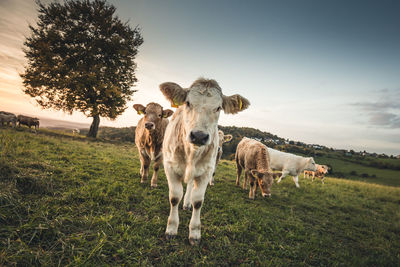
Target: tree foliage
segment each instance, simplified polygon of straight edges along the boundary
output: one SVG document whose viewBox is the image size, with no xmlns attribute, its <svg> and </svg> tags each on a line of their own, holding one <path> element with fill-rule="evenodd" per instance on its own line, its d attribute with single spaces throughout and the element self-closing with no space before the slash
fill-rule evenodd
<svg viewBox="0 0 400 267">
<path fill-rule="evenodd" d="M 21 76 L 25 87 L 24 92 L 34 98 L 40 106 L 70 113 L 77 111 L 83 112 L 87 117 L 93 117 L 93 122 L 89 136 L 96 137 L 100 116 L 114 119 L 125 111 L 127 103 L 135 91 L 131 88 L 137 80 L 135 74 L 136 65 L 134 60 L 138 52 L 138 48 L 143 42 L 139 27 L 131 28 L 127 23 L 123 23 L 115 14 L 116 8 L 103 0 L 67 0 L 62 3 L 51 3 L 47 5 L 37 2 L 39 15 L 36 27 L 30 26 L 31 34 L 25 41 L 25 53 L 29 63 Z"/>
</svg>

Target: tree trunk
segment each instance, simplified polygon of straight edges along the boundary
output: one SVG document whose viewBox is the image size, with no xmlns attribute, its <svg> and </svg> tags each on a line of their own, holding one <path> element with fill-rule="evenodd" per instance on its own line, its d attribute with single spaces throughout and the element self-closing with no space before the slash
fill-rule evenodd
<svg viewBox="0 0 400 267">
<path fill-rule="evenodd" d="M 97 138 L 97 136 L 100 120 L 100 116 L 98 114 L 93 116 L 93 121 L 90 127 L 90 129 L 87 136 L 89 137 L 96 138 Z"/>
</svg>

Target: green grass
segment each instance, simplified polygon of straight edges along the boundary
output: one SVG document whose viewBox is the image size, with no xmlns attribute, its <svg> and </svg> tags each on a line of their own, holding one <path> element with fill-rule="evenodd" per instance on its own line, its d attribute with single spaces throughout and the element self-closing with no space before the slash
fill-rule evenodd
<svg viewBox="0 0 400 267">
<path fill-rule="evenodd" d="M 223 160 L 217 169 L 215 186 L 207 189 L 202 214 L 202 240 L 199 247 L 191 247 L 188 242 L 188 225 L 191 214 L 180 209 L 180 225 L 177 238 L 171 241 L 165 240 L 164 233 L 169 212 L 168 189 L 164 173 L 160 172 L 158 189 L 150 189 L 150 184 L 140 184 L 137 150 L 132 144 L 95 142 L 81 138 L 41 132 L 37 134 L 9 129 L 0 129 L 0 265 L 90 266 L 97 265 L 221 265 L 225 266 L 238 265 L 311 265 L 394 266 L 400 264 L 400 188 L 332 178 L 327 178 L 324 186 L 318 181 L 300 180 L 301 189 L 296 189 L 291 179 L 287 178 L 280 184 L 273 184 L 271 199 L 263 199 L 258 190 L 256 201 L 248 200 L 248 191 L 235 186 L 235 170 L 233 162 Z"/>
<path fill-rule="evenodd" d="M 320 164 L 328 164 L 334 167 L 334 172 L 339 172 L 344 174 L 346 179 L 356 180 L 371 183 L 393 186 L 400 186 L 400 171 L 396 170 L 388 169 L 381 169 L 367 166 L 348 161 L 335 158 L 321 157 L 315 157 L 315 161 Z M 361 175 L 363 174 L 367 174 L 370 176 L 367 178 L 362 178 Z M 352 172 L 356 172 L 356 174 L 352 174 Z"/>
</svg>

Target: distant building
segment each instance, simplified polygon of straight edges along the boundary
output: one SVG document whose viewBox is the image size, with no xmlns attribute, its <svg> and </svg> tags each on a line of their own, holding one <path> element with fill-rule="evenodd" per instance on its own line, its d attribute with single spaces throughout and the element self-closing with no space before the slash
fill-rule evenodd
<svg viewBox="0 0 400 267">
<path fill-rule="evenodd" d="M 323 146 L 318 145 L 314 144 L 311 146 L 315 149 L 316 149 L 320 150 L 323 149 Z"/>
</svg>

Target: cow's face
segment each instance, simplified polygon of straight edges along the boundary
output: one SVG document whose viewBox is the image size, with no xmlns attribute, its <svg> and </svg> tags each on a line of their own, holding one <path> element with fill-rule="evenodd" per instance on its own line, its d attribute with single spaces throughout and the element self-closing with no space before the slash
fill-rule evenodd
<svg viewBox="0 0 400 267">
<path fill-rule="evenodd" d="M 305 170 L 314 171 L 314 173 L 317 169 L 317 167 L 313 158 L 311 157 L 309 158 L 307 158 L 305 169 Z"/>
<path fill-rule="evenodd" d="M 190 88 L 185 89 L 174 83 L 164 83 L 160 85 L 160 89 L 167 99 L 171 102 L 173 107 L 182 106 L 183 125 L 186 136 L 186 141 L 196 146 L 209 145 L 217 127 L 220 111 L 224 109 L 224 112 L 233 114 L 246 109 L 249 105 L 248 100 L 238 95 L 229 96 L 229 97 L 223 95 L 217 82 L 213 80 L 199 79 L 193 83 Z"/>
<path fill-rule="evenodd" d="M 328 167 L 325 165 L 320 165 L 316 164 L 318 167 L 318 171 L 324 174 L 326 174 L 328 171 Z"/>
<path fill-rule="evenodd" d="M 270 197 L 271 195 L 271 187 L 273 183 L 273 175 L 271 172 L 265 171 L 260 171 L 260 172 L 255 169 L 254 168 L 251 172 L 252 176 L 256 179 L 262 192 L 262 196 L 265 197 Z"/>
<path fill-rule="evenodd" d="M 220 113 L 222 109 L 222 96 L 220 91 L 214 88 L 205 89 L 199 86 L 189 89 L 183 109 L 183 124 L 185 129 L 187 141 L 198 146 L 210 144 L 211 140 L 210 136 L 214 133 L 217 126 Z"/>
<path fill-rule="evenodd" d="M 136 110 L 139 115 L 144 115 L 143 122 L 144 120 L 144 126 L 148 131 L 152 131 L 157 128 L 157 126 L 161 124 L 163 118 L 167 118 L 173 114 L 173 111 L 168 109 L 164 110 L 163 110 L 162 106 L 156 103 L 149 103 L 145 108 L 142 104 L 137 104 L 133 105 L 134 109 Z"/>
</svg>

